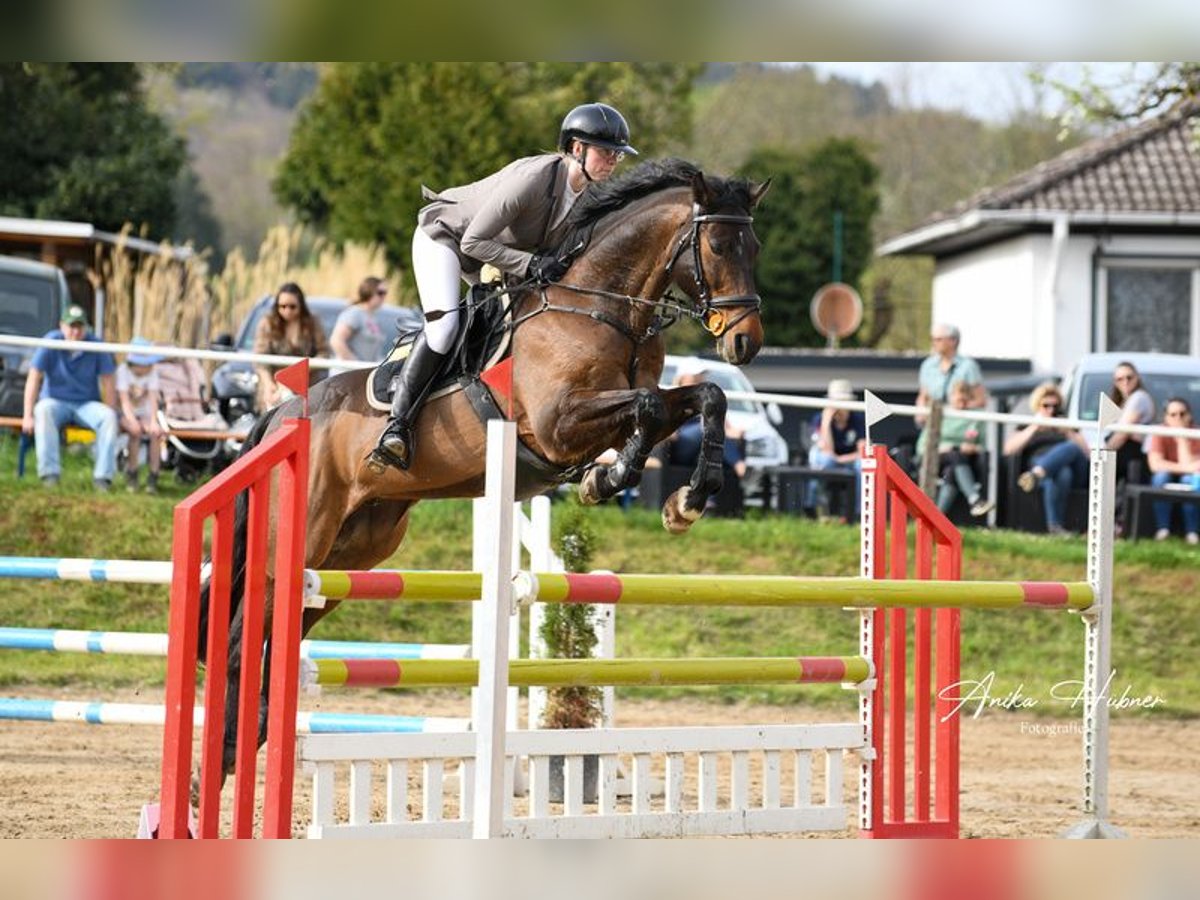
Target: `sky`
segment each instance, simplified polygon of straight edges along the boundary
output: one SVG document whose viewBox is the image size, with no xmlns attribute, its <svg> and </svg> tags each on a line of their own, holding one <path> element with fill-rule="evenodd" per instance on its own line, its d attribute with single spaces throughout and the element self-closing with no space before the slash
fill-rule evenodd
<svg viewBox="0 0 1200 900">
<path fill-rule="evenodd" d="M 1110 84 L 1129 80 L 1136 64 L 1107 62 L 1093 63 L 1071 62 L 1030 63 L 1026 62 L 874 62 L 820 62 L 810 63 L 823 75 L 834 74 L 867 82 L 880 81 L 888 87 L 893 101 L 902 106 L 931 107 L 964 112 L 989 121 L 1004 122 L 1015 112 L 1040 107 L 1046 114 L 1057 115 L 1062 104 L 1056 91 L 1044 87 L 1040 100 L 1027 75 L 1033 65 L 1042 67 L 1047 78 L 1073 84 L 1081 83 L 1087 70 L 1101 83 Z"/>
</svg>

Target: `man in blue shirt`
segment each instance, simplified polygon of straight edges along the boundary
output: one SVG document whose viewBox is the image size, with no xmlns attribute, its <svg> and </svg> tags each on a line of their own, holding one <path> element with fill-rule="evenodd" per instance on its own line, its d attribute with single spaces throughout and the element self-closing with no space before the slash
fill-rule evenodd
<svg viewBox="0 0 1200 900">
<path fill-rule="evenodd" d="M 61 428 L 72 423 L 91 429 L 95 434 L 93 480 L 97 491 L 108 492 L 115 472 L 118 423 L 115 411 L 115 364 L 111 354 L 69 349 L 40 347 L 33 356 L 25 388 L 22 430 L 35 436 L 38 475 L 47 486 L 57 486 L 61 472 L 59 452 Z M 68 308 L 61 319 L 60 328 L 45 335 L 45 339 L 97 342 L 89 332 L 86 314 L 81 307 L 73 305 Z"/>
<path fill-rule="evenodd" d="M 956 326 L 940 322 L 931 328 L 931 340 L 934 350 L 921 364 L 918 377 L 919 387 L 916 406 L 927 407 L 933 400 L 948 404 L 950 389 L 954 383 L 963 382 L 972 387 L 967 408 L 981 408 L 986 405 L 987 395 L 979 365 L 973 358 L 959 354 L 960 332 Z M 925 416 L 918 416 L 915 421 L 920 428 L 924 426 Z"/>
</svg>

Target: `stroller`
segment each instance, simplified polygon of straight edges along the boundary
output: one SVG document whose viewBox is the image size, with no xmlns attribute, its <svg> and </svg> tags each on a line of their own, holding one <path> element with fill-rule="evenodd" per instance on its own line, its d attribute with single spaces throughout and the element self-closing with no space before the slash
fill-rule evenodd
<svg viewBox="0 0 1200 900">
<path fill-rule="evenodd" d="M 165 358 L 155 365 L 159 382 L 162 405 L 158 412 L 159 423 L 168 434 L 164 448 L 166 467 L 175 469 L 177 481 L 192 484 L 208 468 L 214 473 L 221 470 L 236 454 L 241 445 L 222 438 L 186 438 L 170 433 L 170 429 L 228 432 L 229 426 L 207 399 L 206 378 L 199 361 L 189 358 Z"/>
</svg>

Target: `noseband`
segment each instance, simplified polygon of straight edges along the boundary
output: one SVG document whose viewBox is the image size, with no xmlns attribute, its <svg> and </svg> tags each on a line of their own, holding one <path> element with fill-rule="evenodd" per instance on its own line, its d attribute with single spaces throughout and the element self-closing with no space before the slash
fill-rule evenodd
<svg viewBox="0 0 1200 900">
<path fill-rule="evenodd" d="M 719 337 L 747 316 L 760 310 L 762 301 L 759 294 L 728 295 L 712 296 L 704 271 L 700 243 L 701 226 L 708 224 L 731 224 L 750 227 L 754 218 L 749 215 L 725 214 L 700 214 L 697 205 L 694 209 L 688 233 L 679 243 L 666 267 L 666 272 L 669 277 L 674 266 L 686 250 L 691 249 L 693 260 L 693 277 L 696 290 L 696 302 L 700 305 L 699 314 L 705 328 L 715 337 Z M 741 313 L 730 319 L 725 311 L 725 307 L 744 307 Z"/>
</svg>

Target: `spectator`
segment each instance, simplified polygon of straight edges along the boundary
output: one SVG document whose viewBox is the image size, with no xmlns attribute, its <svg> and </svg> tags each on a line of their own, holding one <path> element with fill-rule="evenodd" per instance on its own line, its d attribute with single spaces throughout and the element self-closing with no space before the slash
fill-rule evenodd
<svg viewBox="0 0 1200 900">
<path fill-rule="evenodd" d="M 1122 362 L 1117 365 L 1114 371 L 1111 398 L 1122 410 L 1118 424 L 1150 425 L 1155 421 L 1156 407 L 1153 398 L 1143 385 L 1140 375 L 1134 365 L 1128 362 Z M 1117 452 L 1117 478 L 1126 481 L 1130 479 L 1132 463 L 1144 460 L 1143 440 L 1145 436 L 1121 432 L 1112 432 L 1106 436 L 1105 448 Z"/>
<path fill-rule="evenodd" d="M 1148 458 L 1152 485 L 1158 489 L 1177 483 L 1192 491 L 1200 489 L 1200 439 L 1154 435 L 1148 440 Z M 1178 428 L 1194 428 L 1193 415 L 1189 404 L 1184 398 L 1172 397 L 1166 403 L 1163 425 Z M 1192 503 L 1183 503 L 1182 507 L 1187 544 L 1200 544 L 1200 508 Z M 1155 501 L 1153 505 L 1156 524 L 1155 540 L 1161 541 L 1170 537 L 1170 517 L 1172 504 L 1168 501 Z"/>
<path fill-rule="evenodd" d="M 861 469 L 861 450 L 865 443 L 866 427 L 864 413 L 841 407 L 828 406 L 811 418 L 812 438 L 808 455 L 809 467 L 824 471 L 844 471 L 858 474 Z M 832 379 L 827 390 L 827 398 L 838 401 L 853 401 L 857 399 L 851 384 L 847 379 Z M 818 502 L 819 482 L 813 478 L 806 485 L 805 510 L 815 510 Z M 860 509 L 859 480 L 856 476 L 854 483 L 854 514 Z"/>
<path fill-rule="evenodd" d="M 943 418 L 940 439 L 936 449 L 940 479 L 936 503 L 943 513 L 949 512 L 960 492 L 966 497 L 972 516 L 977 518 L 985 515 L 994 507 L 994 501 L 983 496 L 978 467 L 980 456 L 979 432 L 975 421 L 955 416 Z M 951 386 L 949 402 L 953 409 L 967 409 L 975 394 L 975 386 L 966 381 L 957 381 Z M 928 430 L 922 430 L 916 448 L 918 456 L 923 457 L 926 452 L 933 452 L 927 445 Z"/>
<path fill-rule="evenodd" d="M 967 383 L 971 389 L 967 404 L 968 408 L 981 408 L 986 405 L 987 393 L 983 385 L 981 371 L 977 362 L 972 358 L 958 354 L 960 333 L 956 326 L 942 323 L 935 325 L 930 332 L 934 350 L 921 364 L 919 372 L 919 389 L 916 401 L 917 406 L 928 406 L 934 401 L 948 403 L 951 386 L 960 383 Z M 917 416 L 916 423 L 920 428 L 925 425 L 925 417 Z"/>
<path fill-rule="evenodd" d="M 255 353 L 304 357 L 329 356 L 330 343 L 318 318 L 309 311 L 303 290 L 295 282 L 287 282 L 278 289 L 271 309 L 262 317 L 257 326 L 253 349 Z M 260 411 L 265 411 L 286 399 L 291 393 L 276 383 L 274 376 L 281 366 L 256 365 L 258 380 L 257 402 Z"/>
<path fill-rule="evenodd" d="M 699 458 L 702 441 L 702 426 L 700 417 L 696 416 L 682 423 L 671 439 L 669 449 L 669 462 L 674 465 L 694 466 Z M 743 432 L 731 423 L 727 418 L 725 422 L 725 437 L 723 454 L 723 463 L 740 479 L 746 474 L 746 466 L 742 443 L 744 436 Z M 697 372 L 681 372 L 673 381 L 674 386 L 689 386 L 705 381 L 705 371 Z"/>
<path fill-rule="evenodd" d="M 116 387 L 119 405 L 118 411 L 121 430 L 128 436 L 126 474 L 127 489 L 131 492 L 137 491 L 140 450 L 143 438 L 148 439 L 148 470 L 146 492 L 155 495 L 162 461 L 163 433 L 157 417 L 161 394 L 155 366 L 163 357 L 148 352 L 130 353 L 116 371 Z M 132 344 L 148 348 L 152 346 L 150 341 L 141 337 L 132 339 Z"/>
<path fill-rule="evenodd" d="M 386 337 L 374 313 L 385 302 L 389 289 L 382 279 L 373 276 L 364 279 L 358 289 L 358 296 L 354 304 L 339 315 L 330 337 L 330 344 L 337 359 L 347 360 L 376 361 L 382 359 Z"/>
<path fill-rule="evenodd" d="M 39 477 L 46 486 L 58 485 L 61 473 L 60 456 L 60 431 L 66 424 L 74 423 L 90 429 L 95 433 L 93 480 L 96 491 L 105 492 L 110 490 L 115 468 L 118 421 L 115 413 L 114 362 L 111 354 L 41 347 L 32 358 L 25 388 L 22 427 L 24 433 L 34 435 Z M 45 335 L 46 339 L 97 342 L 89 332 L 86 314 L 80 306 L 72 305 L 64 312 L 59 328 Z"/>
<path fill-rule="evenodd" d="M 1088 476 L 1088 443 L 1077 430 L 1063 430 L 1034 422 L 1012 433 L 1004 444 L 1004 455 L 1016 456 L 1013 465 L 1020 465 L 1023 458 L 1031 461 L 1031 467 L 1019 476 L 1018 484 L 1023 491 L 1029 493 L 1041 486 L 1047 530 L 1052 535 L 1068 534 L 1065 524 L 1067 504 L 1072 488 L 1086 487 Z M 1060 415 L 1064 404 L 1062 395 L 1054 382 L 1040 384 L 1031 394 L 1030 405 L 1034 417 L 1052 418 Z"/>
</svg>

